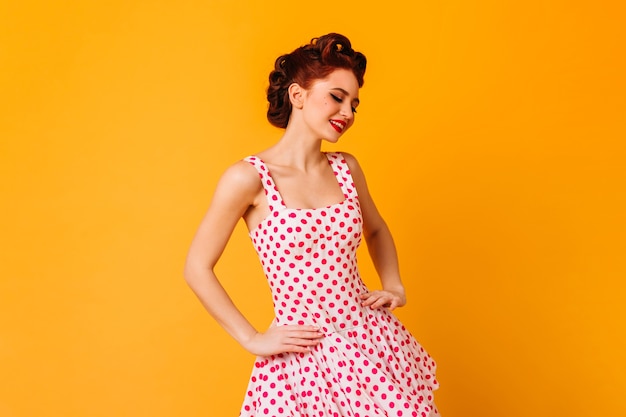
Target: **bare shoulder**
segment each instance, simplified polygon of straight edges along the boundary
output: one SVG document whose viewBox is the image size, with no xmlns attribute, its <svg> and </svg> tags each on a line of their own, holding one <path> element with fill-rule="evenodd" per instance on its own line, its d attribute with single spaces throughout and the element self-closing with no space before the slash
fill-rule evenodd
<svg viewBox="0 0 626 417">
<path fill-rule="evenodd" d="M 263 187 L 260 180 L 259 175 L 254 166 L 245 161 L 241 160 L 233 164 L 226 169 L 219 180 L 212 201 L 214 205 L 224 204 L 232 208 L 237 207 L 237 212 L 241 208 L 256 204 L 258 197 L 261 193 Z"/>
<path fill-rule="evenodd" d="M 219 182 L 221 186 L 226 186 L 232 190 L 249 191 L 258 191 L 262 186 L 258 173 L 254 167 L 246 161 L 240 160 L 228 167 L 222 175 Z"/>
</svg>

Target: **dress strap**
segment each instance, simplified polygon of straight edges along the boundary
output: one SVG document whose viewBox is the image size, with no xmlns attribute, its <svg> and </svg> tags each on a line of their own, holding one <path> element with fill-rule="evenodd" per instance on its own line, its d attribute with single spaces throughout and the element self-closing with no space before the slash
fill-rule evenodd
<svg viewBox="0 0 626 417">
<path fill-rule="evenodd" d="M 343 155 L 339 152 L 326 153 L 327 157 L 339 184 L 346 199 L 353 198 L 358 196 L 350 171 L 349 167 Z"/>
<path fill-rule="evenodd" d="M 242 159 L 254 166 L 259 174 L 265 193 L 268 202 L 270 213 L 286 207 L 271 175 L 266 165 L 263 160 L 256 156 L 248 156 L 249 157 Z"/>
</svg>

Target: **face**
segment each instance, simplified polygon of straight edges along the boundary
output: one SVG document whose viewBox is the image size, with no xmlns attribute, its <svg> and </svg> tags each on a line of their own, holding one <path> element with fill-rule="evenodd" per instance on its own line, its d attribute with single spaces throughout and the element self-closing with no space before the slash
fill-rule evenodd
<svg viewBox="0 0 626 417">
<path fill-rule="evenodd" d="M 335 143 L 343 133 L 354 123 L 354 119 L 359 100 L 358 96 L 359 90 L 358 82 L 352 71 L 345 69 L 337 69 L 324 79 L 314 81 L 310 88 L 304 92 L 302 109 L 304 123 L 320 138 Z"/>
</svg>

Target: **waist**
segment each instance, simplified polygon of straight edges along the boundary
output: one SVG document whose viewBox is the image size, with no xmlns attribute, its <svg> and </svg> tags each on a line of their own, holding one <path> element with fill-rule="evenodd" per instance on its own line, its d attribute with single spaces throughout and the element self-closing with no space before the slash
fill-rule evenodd
<svg viewBox="0 0 626 417">
<path fill-rule="evenodd" d="M 361 326 L 365 323 L 368 313 L 365 307 L 362 307 L 357 300 L 341 300 L 341 302 L 331 302 L 325 305 L 309 305 L 306 301 L 287 307 L 279 306 L 275 306 L 275 323 L 278 325 L 311 325 L 318 326 L 323 334 L 329 334 L 346 331 Z"/>
</svg>

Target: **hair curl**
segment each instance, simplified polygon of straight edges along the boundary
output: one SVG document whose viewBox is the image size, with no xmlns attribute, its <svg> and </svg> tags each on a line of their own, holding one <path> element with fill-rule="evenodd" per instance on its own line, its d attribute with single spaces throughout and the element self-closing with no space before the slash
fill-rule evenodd
<svg viewBox="0 0 626 417">
<path fill-rule="evenodd" d="M 267 97 L 269 104 L 267 115 L 269 121 L 273 126 L 286 129 L 292 109 L 288 89 L 292 83 L 296 83 L 306 89 L 310 87 L 311 83 L 315 80 L 326 78 L 333 70 L 340 68 L 352 70 L 357 80 L 359 87 L 363 86 L 366 66 L 366 58 L 362 53 L 354 51 L 348 38 L 335 32 L 317 38 L 313 38 L 309 44 L 300 47 L 288 54 L 279 56 L 275 62 L 274 69 L 269 76 L 269 86 L 267 90 Z"/>
</svg>

